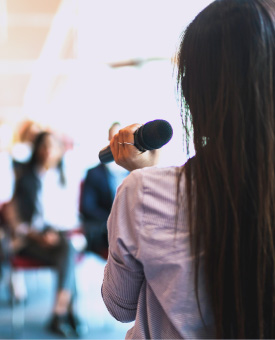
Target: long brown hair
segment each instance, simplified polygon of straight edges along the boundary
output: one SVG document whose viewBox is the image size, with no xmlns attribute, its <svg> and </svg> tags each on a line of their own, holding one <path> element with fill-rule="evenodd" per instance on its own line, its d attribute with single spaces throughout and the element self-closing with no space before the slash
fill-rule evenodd
<svg viewBox="0 0 275 340">
<path fill-rule="evenodd" d="M 203 249 L 205 255 L 204 259 L 206 283 L 215 317 L 217 338 L 275 338 L 275 119 L 274 115 L 275 77 L 275 0 L 216 0 L 197 16 L 185 31 L 178 53 L 178 90 L 182 100 L 185 122 L 191 121 L 196 155 L 183 168 L 187 181 L 187 191 L 191 240 L 191 248 L 195 255 L 196 282 L 196 291 L 198 297 L 198 286 L 199 250 Z"/>
</svg>

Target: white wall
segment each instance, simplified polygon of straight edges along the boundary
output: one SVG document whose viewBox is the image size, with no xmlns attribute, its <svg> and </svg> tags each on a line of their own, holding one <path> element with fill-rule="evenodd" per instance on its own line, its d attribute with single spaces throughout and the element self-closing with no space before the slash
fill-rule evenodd
<svg viewBox="0 0 275 340">
<path fill-rule="evenodd" d="M 35 113 L 40 112 L 41 119 L 73 135 L 80 146 L 86 149 L 92 163 L 96 162 L 99 149 L 107 144 L 107 132 L 111 123 L 118 120 L 123 125 L 134 123 L 145 123 L 150 120 L 160 118 L 168 120 L 174 128 L 174 134 L 173 139 L 163 150 L 162 164 L 183 164 L 186 159 L 182 151 L 182 132 L 179 108 L 176 101 L 175 92 L 175 81 L 172 76 L 172 66 L 170 60 L 174 53 L 182 31 L 198 12 L 212 1 L 208 0 L 195 1 L 181 0 L 146 0 L 132 1 L 126 0 L 106 1 L 80 0 L 75 2 L 74 24 L 77 30 L 76 42 L 77 58 L 72 64 L 67 75 L 51 95 L 47 95 L 45 83 L 40 84 L 38 79 L 31 87 L 36 90 L 36 95 L 32 97 L 30 90 L 31 105 L 26 106 L 28 112 L 32 109 Z M 108 63 L 127 59 L 142 60 L 141 65 L 134 67 L 111 68 Z M 40 109 L 36 111 L 33 105 L 35 97 L 39 98 L 39 91 L 43 93 L 43 98 L 39 100 Z M 61 22 L 56 24 L 56 30 L 63 26 Z M 44 69 L 44 77 L 49 77 L 49 73 Z M 62 1 L 64 6 L 73 1 Z M 160 58 L 160 60 L 149 61 L 150 58 Z M 52 40 L 57 35 L 51 32 Z M 67 19 L 63 25 L 69 24 Z M 49 38 L 47 42 L 50 47 Z"/>
</svg>

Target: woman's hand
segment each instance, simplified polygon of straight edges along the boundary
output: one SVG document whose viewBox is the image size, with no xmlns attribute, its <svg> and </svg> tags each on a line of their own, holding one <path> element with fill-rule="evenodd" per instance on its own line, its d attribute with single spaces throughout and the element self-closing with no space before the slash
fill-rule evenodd
<svg viewBox="0 0 275 340">
<path fill-rule="evenodd" d="M 156 165 L 158 163 L 160 150 L 154 150 L 143 152 L 139 151 L 134 145 L 134 133 L 142 124 L 133 124 L 131 125 L 119 130 L 119 132 L 114 136 L 110 142 L 110 146 L 114 159 L 117 164 L 130 171 L 137 169 Z"/>
<path fill-rule="evenodd" d="M 48 230 L 43 233 L 38 232 L 34 230 L 32 230 L 27 234 L 28 238 L 33 240 L 40 244 L 41 247 L 49 247 L 56 246 L 60 241 L 60 237 L 58 233 L 54 230 Z"/>
<path fill-rule="evenodd" d="M 44 241 L 47 246 L 53 246 L 57 245 L 60 241 L 60 237 L 58 233 L 59 232 L 57 232 L 53 230 L 48 230 L 44 233 L 43 237 Z"/>
</svg>

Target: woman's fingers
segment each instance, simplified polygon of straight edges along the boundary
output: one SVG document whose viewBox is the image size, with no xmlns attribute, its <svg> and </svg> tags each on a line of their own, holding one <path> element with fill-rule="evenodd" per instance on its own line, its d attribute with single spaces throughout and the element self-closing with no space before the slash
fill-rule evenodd
<svg viewBox="0 0 275 340">
<path fill-rule="evenodd" d="M 158 161 L 159 155 L 159 150 L 157 150 L 142 152 L 134 146 L 134 134 L 137 129 L 142 125 L 140 124 L 133 124 L 120 130 L 112 139 L 110 143 L 111 150 L 114 158 L 115 162 L 119 165 L 130 171 L 148 166 L 156 165 Z"/>
</svg>

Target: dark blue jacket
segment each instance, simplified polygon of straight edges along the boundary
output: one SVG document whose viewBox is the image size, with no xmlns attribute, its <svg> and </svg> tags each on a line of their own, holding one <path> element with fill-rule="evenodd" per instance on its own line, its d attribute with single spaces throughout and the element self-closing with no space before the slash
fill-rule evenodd
<svg viewBox="0 0 275 340">
<path fill-rule="evenodd" d="M 95 167 L 88 170 L 85 178 L 83 182 L 81 191 L 80 200 L 80 210 L 81 216 L 84 221 L 97 222 L 107 222 L 108 217 L 110 213 L 114 197 L 113 197 L 111 188 L 109 180 L 109 171 L 104 164 L 100 164 Z"/>
</svg>

